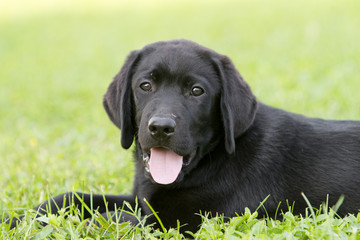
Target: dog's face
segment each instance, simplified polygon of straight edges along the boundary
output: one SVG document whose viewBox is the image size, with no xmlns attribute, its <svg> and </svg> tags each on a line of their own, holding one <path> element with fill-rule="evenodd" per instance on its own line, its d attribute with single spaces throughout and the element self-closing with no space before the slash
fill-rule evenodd
<svg viewBox="0 0 360 240">
<path fill-rule="evenodd" d="M 234 153 L 235 137 L 241 135 L 252 123 L 256 108 L 256 101 L 249 88 L 232 65 L 229 59 L 197 44 L 186 40 L 176 40 L 167 42 L 160 42 L 148 45 L 141 50 L 132 52 L 125 64 L 110 86 L 104 98 L 104 105 L 111 120 L 123 131 L 121 140 L 123 147 L 129 148 L 135 136 L 143 158 L 145 168 L 155 182 L 162 184 L 170 184 L 176 181 L 181 181 L 187 173 L 195 167 L 204 155 L 210 152 L 221 140 L 225 141 L 225 147 L 229 153 Z"/>
<path fill-rule="evenodd" d="M 138 129 L 138 140 L 143 153 L 143 157 L 148 163 L 148 168 L 156 182 L 166 184 L 175 181 L 179 174 L 181 168 L 185 170 L 196 164 L 190 164 L 211 149 L 219 139 L 221 121 L 219 107 L 221 85 L 216 73 L 209 60 L 201 60 L 197 53 L 188 49 L 178 48 L 175 44 L 154 49 L 139 60 L 133 76 L 131 86 L 133 95 L 135 124 Z"/>
</svg>

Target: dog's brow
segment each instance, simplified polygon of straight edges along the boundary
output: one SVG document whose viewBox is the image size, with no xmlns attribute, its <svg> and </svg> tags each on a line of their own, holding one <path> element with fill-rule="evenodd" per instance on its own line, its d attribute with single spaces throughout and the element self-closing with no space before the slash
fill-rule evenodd
<svg viewBox="0 0 360 240">
<path fill-rule="evenodd" d="M 186 75 L 188 76 L 188 78 L 197 80 L 206 82 L 207 80 L 207 79 L 204 75 L 195 73 L 190 73 Z"/>
</svg>

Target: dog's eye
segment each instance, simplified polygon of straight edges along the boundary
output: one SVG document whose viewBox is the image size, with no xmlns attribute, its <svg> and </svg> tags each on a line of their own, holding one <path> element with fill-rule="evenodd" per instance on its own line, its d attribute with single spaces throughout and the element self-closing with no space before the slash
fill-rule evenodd
<svg viewBox="0 0 360 240">
<path fill-rule="evenodd" d="M 147 91 L 151 91 L 152 87 L 150 83 L 149 82 L 145 82 L 141 84 L 140 87 L 142 90 Z"/>
<path fill-rule="evenodd" d="M 203 94 L 204 92 L 204 90 L 202 88 L 198 87 L 193 87 L 191 91 L 191 94 L 194 96 L 199 96 Z"/>
</svg>

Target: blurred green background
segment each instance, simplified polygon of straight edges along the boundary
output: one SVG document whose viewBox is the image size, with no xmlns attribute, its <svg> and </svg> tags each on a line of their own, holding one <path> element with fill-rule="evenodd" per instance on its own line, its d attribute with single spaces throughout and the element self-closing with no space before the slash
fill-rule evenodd
<svg viewBox="0 0 360 240">
<path fill-rule="evenodd" d="M 126 1 L 105 0 L 101 1 L 24 1 L 2 0 L 0 6 L 0 209 L 4 212 L 31 207 L 46 199 L 49 193 L 53 195 L 75 189 L 89 192 L 126 193 L 131 192 L 133 171 L 131 152 L 122 150 L 119 142 L 120 132 L 111 123 L 102 107 L 102 98 L 108 85 L 121 66 L 129 52 L 151 42 L 179 38 L 190 39 L 226 55 L 231 58 L 260 101 L 281 108 L 309 116 L 336 119 L 360 119 L 360 0 L 331 1 L 319 0 L 287 1 L 283 0 L 205 1 L 178 0 Z"/>
</svg>

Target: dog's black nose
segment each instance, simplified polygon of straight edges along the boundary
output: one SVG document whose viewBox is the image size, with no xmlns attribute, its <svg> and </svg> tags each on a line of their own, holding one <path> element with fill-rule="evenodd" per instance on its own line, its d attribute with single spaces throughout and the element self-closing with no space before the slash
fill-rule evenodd
<svg viewBox="0 0 360 240">
<path fill-rule="evenodd" d="M 156 117 L 152 117 L 149 121 L 148 126 L 150 133 L 153 137 L 158 138 L 165 137 L 169 137 L 174 134 L 176 125 L 175 121 L 171 118 Z"/>
</svg>

